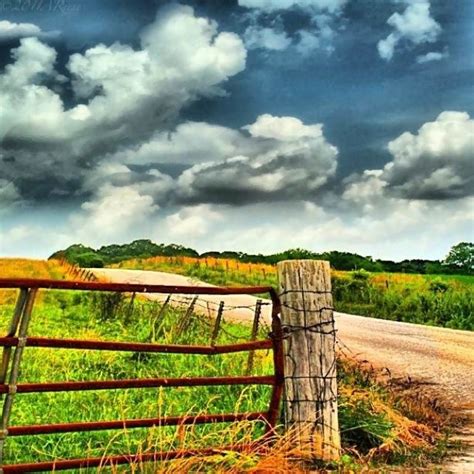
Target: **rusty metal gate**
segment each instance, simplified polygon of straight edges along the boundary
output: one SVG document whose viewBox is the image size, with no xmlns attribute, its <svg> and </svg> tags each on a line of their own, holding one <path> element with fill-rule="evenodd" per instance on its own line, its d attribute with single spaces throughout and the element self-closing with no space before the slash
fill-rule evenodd
<svg viewBox="0 0 474 474">
<path fill-rule="evenodd" d="M 221 449 L 239 450 L 248 449 L 248 445 L 240 445 L 193 450 L 185 450 L 75 459 L 3 465 L 3 450 L 8 437 L 91 431 L 240 421 L 244 420 L 265 422 L 267 437 L 271 436 L 277 423 L 284 382 L 281 324 L 279 318 L 279 299 L 273 288 L 265 286 L 236 288 L 126 284 L 20 279 L 0 279 L 0 288 L 19 289 L 19 294 L 10 324 L 5 337 L 0 337 L 0 346 L 4 347 L 0 371 L 0 393 L 4 397 L 0 431 L 0 468 L 5 473 L 76 469 L 137 462 L 160 461 L 199 455 L 210 455 Z M 28 337 L 28 329 L 36 295 L 39 289 L 101 291 L 127 293 L 149 293 L 203 295 L 269 294 L 272 301 L 272 331 L 268 339 L 227 345 L 211 345 L 207 346 L 145 343 L 110 342 L 91 340 L 62 339 L 39 337 Z M 253 384 L 268 385 L 273 387 L 267 411 L 262 412 L 213 414 L 192 416 L 173 416 L 153 418 L 15 426 L 9 426 L 10 415 L 14 406 L 14 397 L 27 393 L 55 392 L 156 387 L 178 387 L 232 385 L 249 385 Z M 242 376 L 177 378 L 151 378 L 98 381 L 71 381 L 48 383 L 22 383 L 18 381 L 23 352 L 26 347 L 119 351 L 131 351 L 141 353 L 170 353 L 211 355 L 268 349 L 273 350 L 274 374 L 269 376 Z"/>
</svg>

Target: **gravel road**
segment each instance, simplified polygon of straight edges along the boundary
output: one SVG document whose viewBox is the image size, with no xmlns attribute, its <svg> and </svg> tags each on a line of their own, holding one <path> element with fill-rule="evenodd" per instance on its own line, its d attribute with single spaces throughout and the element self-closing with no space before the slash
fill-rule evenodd
<svg viewBox="0 0 474 474">
<path fill-rule="evenodd" d="M 443 399 L 455 410 L 470 416 L 470 421 L 461 438 L 470 445 L 465 455 L 453 461 L 443 472 L 459 472 L 474 473 L 474 332 L 431 327 L 346 314 L 335 312 L 338 339 L 342 346 L 360 359 L 366 360 L 376 367 L 388 368 L 394 377 L 409 377 L 425 384 L 430 393 Z M 150 284 L 211 286 L 184 276 L 169 273 L 134 270 L 106 269 L 91 269 L 96 275 L 109 281 Z M 223 299 L 228 306 L 247 306 L 255 304 L 256 298 L 249 295 L 239 295 L 221 296 L 203 295 L 198 301 L 212 312 Z M 251 321 L 253 311 L 243 308 L 234 308 L 225 312 L 225 316 L 240 321 Z M 262 309 L 262 316 L 268 323 L 270 320 L 270 307 L 265 305 Z M 163 299 L 158 295 L 147 295 L 153 299 Z M 186 296 L 181 294 L 178 299 Z"/>
</svg>

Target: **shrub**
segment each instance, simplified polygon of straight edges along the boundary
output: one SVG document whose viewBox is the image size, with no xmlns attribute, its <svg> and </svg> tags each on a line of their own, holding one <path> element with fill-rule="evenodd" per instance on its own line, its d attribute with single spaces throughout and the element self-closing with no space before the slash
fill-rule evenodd
<svg viewBox="0 0 474 474">
<path fill-rule="evenodd" d="M 439 279 L 435 279 L 437 280 L 432 280 L 429 285 L 429 290 L 434 293 L 444 293 L 449 290 L 450 286 L 448 283 Z"/>
</svg>

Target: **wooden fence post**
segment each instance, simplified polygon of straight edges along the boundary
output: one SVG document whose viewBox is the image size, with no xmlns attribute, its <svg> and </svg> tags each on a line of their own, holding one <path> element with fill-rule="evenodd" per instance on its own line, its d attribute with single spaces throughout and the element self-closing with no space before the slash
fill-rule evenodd
<svg viewBox="0 0 474 474">
<path fill-rule="evenodd" d="M 221 322 L 222 320 L 225 303 L 224 301 L 220 301 L 219 307 L 218 310 L 212 335 L 210 346 L 214 346 L 217 339 L 220 328 Z"/>
<path fill-rule="evenodd" d="M 259 323 L 261 315 L 262 305 L 262 300 L 258 299 L 255 306 L 254 320 L 253 323 L 251 336 L 250 341 L 254 341 L 257 339 L 259 327 Z M 250 375 L 252 372 L 254 364 L 255 353 L 254 349 L 248 352 L 248 356 L 246 374 Z"/>
<path fill-rule="evenodd" d="M 308 453 L 311 457 L 329 461 L 338 459 L 340 452 L 340 438 L 338 422 L 335 338 L 331 285 L 330 267 L 328 262 L 311 260 L 293 260 L 279 262 L 277 266 L 278 272 L 282 327 L 284 336 L 285 374 L 285 398 L 284 403 L 285 425 L 288 430 L 293 430 L 303 452 Z"/>
<path fill-rule="evenodd" d="M 175 334 L 175 339 L 178 339 L 189 327 L 193 318 L 194 308 L 199 298 L 199 295 L 195 295 L 186 311 L 186 312 L 180 319 L 178 322 L 177 327 Z"/>
</svg>

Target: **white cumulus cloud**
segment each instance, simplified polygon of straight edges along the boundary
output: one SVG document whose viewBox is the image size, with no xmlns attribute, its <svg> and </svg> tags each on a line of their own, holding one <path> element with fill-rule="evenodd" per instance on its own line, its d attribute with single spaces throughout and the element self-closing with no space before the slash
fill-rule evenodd
<svg viewBox="0 0 474 474">
<path fill-rule="evenodd" d="M 250 49 L 255 49 L 259 48 L 271 50 L 283 50 L 289 47 L 292 41 L 288 36 L 285 31 L 279 31 L 273 28 L 256 26 L 249 26 L 244 33 L 244 38 L 246 46 Z"/>
<path fill-rule="evenodd" d="M 387 61 L 391 60 L 395 52 L 398 45 L 402 42 L 407 42 L 416 45 L 435 42 L 442 30 L 440 24 L 431 16 L 429 0 L 417 0 L 411 1 L 405 0 L 404 3 L 408 3 L 406 9 L 401 13 L 395 12 L 388 18 L 387 23 L 392 27 L 392 31 L 386 38 L 379 41 L 377 45 L 378 51 L 381 58 Z"/>
<path fill-rule="evenodd" d="M 343 8 L 349 0 L 239 0 L 239 5 L 248 9 L 253 13 L 247 17 L 252 19 L 252 23 L 247 29 L 244 36 L 249 49 L 261 48 L 275 51 L 279 51 L 293 47 L 296 52 L 304 56 L 309 55 L 319 48 L 331 53 L 333 49 L 332 43 L 338 26 L 337 21 L 342 15 Z M 308 25 L 298 30 L 291 36 L 285 31 L 280 17 L 293 9 L 303 13 L 308 19 Z M 270 17 L 272 21 L 268 22 Z"/>
<path fill-rule="evenodd" d="M 37 36 L 41 34 L 41 29 L 37 25 L 30 23 L 17 23 L 11 22 L 7 20 L 0 20 L 0 40 L 8 39 L 17 38 L 28 36 Z"/>
<path fill-rule="evenodd" d="M 93 199 L 82 204 L 81 211 L 71 218 L 71 222 L 76 231 L 78 236 L 85 239 L 89 242 L 95 239 L 119 239 L 140 227 L 158 210 L 158 206 L 154 204 L 152 197 L 140 194 L 138 190 L 132 186 L 115 187 L 110 185 L 106 185 L 99 189 Z"/>
<path fill-rule="evenodd" d="M 360 177 L 348 180 L 348 186 L 342 196 L 356 201 L 367 200 L 371 195 L 375 200 L 384 192 L 403 199 L 428 200 L 442 200 L 467 197 L 474 194 L 474 121 L 466 112 L 444 111 L 434 121 L 423 124 L 416 135 L 407 131 L 387 144 L 393 159 L 382 169 L 367 171 Z"/>
<path fill-rule="evenodd" d="M 5 41 L 21 38 L 28 37 L 32 37 L 53 38 L 59 35 L 59 31 L 52 31 L 46 32 L 42 31 L 40 27 L 34 24 L 30 23 L 19 23 L 11 22 L 7 20 L 0 20 L 0 42 Z"/>
<path fill-rule="evenodd" d="M 130 184 L 133 180 L 132 166 L 144 166 L 156 171 L 164 164 L 182 165 L 185 169 L 181 172 L 172 185 L 165 181 L 165 194 L 175 200 L 196 203 L 223 202 L 237 205 L 258 200 L 296 199 L 313 194 L 333 177 L 337 166 L 338 149 L 329 143 L 324 136 L 322 124 L 306 124 L 295 117 L 279 117 L 262 113 L 252 124 L 236 129 L 200 122 L 186 122 L 178 126 L 172 133 L 157 133 L 148 141 L 137 147 L 128 148 L 109 156 L 107 168 L 116 170 L 113 174 L 114 183 Z M 163 202 L 163 194 L 153 193 L 159 202 Z M 152 183 L 147 187 L 152 188 Z"/>
<path fill-rule="evenodd" d="M 244 127 L 250 134 L 250 139 L 243 135 L 241 141 L 244 145 L 240 151 L 246 150 L 246 155 L 239 154 L 214 161 L 197 164 L 183 172 L 178 180 L 178 198 L 186 201 L 207 202 L 220 202 L 238 204 L 249 202 L 272 200 L 297 199 L 314 194 L 334 175 L 337 165 L 338 149 L 327 142 L 322 132 L 322 124 L 306 125 L 294 117 L 276 117 L 266 114 L 258 117 L 254 123 Z"/>
<path fill-rule="evenodd" d="M 303 138 L 315 138 L 322 137 L 322 124 L 306 125 L 300 120 L 294 117 L 278 117 L 268 114 L 264 114 L 259 116 L 254 123 L 243 128 L 249 131 L 253 137 L 272 138 L 281 141 L 292 141 Z"/>
<path fill-rule="evenodd" d="M 217 22 L 196 16 L 192 7 L 172 5 L 158 11 L 156 20 L 142 31 L 138 49 L 117 42 L 110 45 L 99 44 L 83 52 L 71 55 L 67 64 L 69 78 L 64 78 L 55 71 L 56 51 L 35 38 L 24 38 L 12 52 L 13 61 L 0 76 L 0 140 L 4 140 L 0 152 L 9 157 L 8 142 L 15 142 L 14 159 L 2 164 L 6 178 L 15 178 L 21 192 L 23 179 L 50 180 L 52 185 L 43 189 L 56 189 L 60 192 L 75 192 L 83 179 L 103 157 L 124 145 L 142 142 L 157 130 L 165 130 L 174 122 L 183 107 L 204 96 L 220 95 L 227 80 L 245 68 L 246 50 L 241 39 L 233 33 L 219 32 Z M 76 105 L 68 109 L 59 93 L 47 86 L 53 79 L 61 83 L 70 79 L 76 98 Z"/>
<path fill-rule="evenodd" d="M 446 51 L 441 52 L 437 51 L 433 51 L 427 53 L 423 55 L 418 56 L 416 59 L 417 63 L 422 64 L 434 61 L 439 61 L 448 57 L 449 53 Z"/>
</svg>

